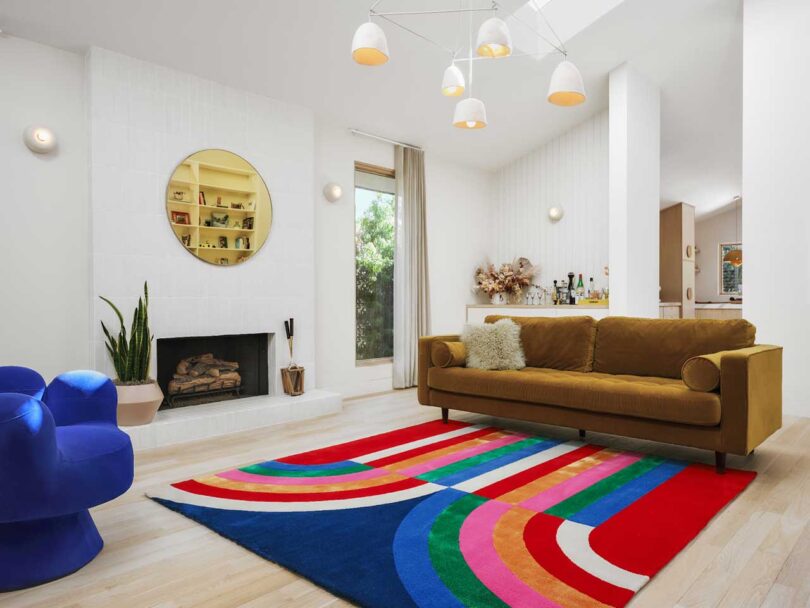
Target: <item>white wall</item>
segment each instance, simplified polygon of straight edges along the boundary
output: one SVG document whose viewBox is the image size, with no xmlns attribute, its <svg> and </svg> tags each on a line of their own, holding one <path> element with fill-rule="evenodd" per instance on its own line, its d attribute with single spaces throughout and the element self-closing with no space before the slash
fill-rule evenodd
<svg viewBox="0 0 810 608">
<path fill-rule="evenodd" d="M 84 60 L 80 56 L 20 39 L 3 36 L 0 40 L 0 72 L 3 76 L 3 91 L 0 95 L 0 156 L 2 160 L 3 210 L 3 229 L 0 241 L 0 278 L 3 318 L 0 328 L 0 365 L 23 365 L 36 369 L 48 379 L 64 371 L 90 366 L 89 319 L 89 231 L 87 207 L 87 140 L 84 101 Z M 41 124 L 53 129 L 58 139 L 58 151 L 45 157 L 28 151 L 22 140 L 23 129 L 30 124 Z"/>
<path fill-rule="evenodd" d="M 358 367 L 355 362 L 354 170 L 354 161 L 361 161 L 389 168 L 394 168 L 394 148 L 391 144 L 350 134 L 346 126 L 325 121 L 318 121 L 316 130 L 315 193 L 317 255 L 317 321 L 319 386 L 339 391 L 348 396 L 392 390 L 392 372 L 390 363 Z M 476 300 L 471 290 L 475 266 L 486 258 L 489 247 L 488 211 L 491 203 L 492 174 L 432 157 L 428 151 L 425 156 L 428 246 L 432 333 L 455 333 L 461 330 L 465 317 L 465 305 Z M 328 203 L 322 195 L 322 187 L 330 181 L 342 184 L 344 192 L 342 199 L 335 203 Z"/>
<path fill-rule="evenodd" d="M 586 283 L 593 276 L 598 288 L 605 286 L 604 266 L 608 265 L 608 111 L 603 111 L 557 138 L 499 170 L 497 174 L 496 195 L 490 216 L 494 239 L 494 263 L 508 262 L 523 255 L 540 267 L 539 283 L 550 288 L 553 280 L 566 278 L 568 272 L 582 273 Z M 547 211 L 552 207 L 563 207 L 565 217 L 557 223 L 550 222 Z"/>
<path fill-rule="evenodd" d="M 660 90 L 628 64 L 623 64 L 609 74 L 609 202 L 610 314 L 658 318 L 659 284 L 660 146 Z"/>
<path fill-rule="evenodd" d="M 428 252 L 430 291 L 431 330 L 433 334 L 459 334 L 465 321 L 466 305 L 478 301 L 478 297 L 472 292 L 475 268 L 486 261 L 493 246 L 492 223 L 495 175 L 485 171 L 474 169 L 433 157 L 428 151 L 425 156 L 427 212 Z"/>
<path fill-rule="evenodd" d="M 319 371 L 318 386 L 341 392 L 347 396 L 392 390 L 392 372 L 390 363 L 358 367 L 355 362 L 355 284 L 354 241 L 355 219 L 354 190 L 354 162 L 361 161 L 389 168 L 394 168 L 394 149 L 392 145 L 372 139 L 352 135 L 346 127 L 323 121 L 316 126 L 314 198 L 315 211 L 317 296 L 316 300 L 317 364 Z M 338 202 L 329 203 L 322 194 L 323 185 L 334 181 L 343 187 L 343 196 Z"/>
<path fill-rule="evenodd" d="M 126 314 L 134 308 L 144 280 L 149 280 L 151 327 L 157 338 L 242 333 L 275 333 L 277 367 L 288 360 L 286 341 L 283 337 L 283 319 L 296 317 L 296 361 L 307 368 L 307 385 L 315 386 L 315 243 L 313 191 L 314 121 L 310 111 L 94 47 L 88 57 L 89 100 L 91 121 L 91 187 L 94 317 L 94 367 L 112 374 L 98 320 L 113 322 L 115 317 L 95 295 L 109 296 Z M 188 155 L 203 148 L 224 148 L 241 155 L 257 169 L 267 184 L 273 201 L 273 223 L 266 243 L 247 263 L 223 268 L 205 263 L 189 254 L 173 235 L 165 211 L 166 185 L 176 165 Z M 276 392 L 280 392 L 280 382 L 276 371 Z"/>
<path fill-rule="evenodd" d="M 741 220 L 741 212 L 736 209 L 730 209 L 725 211 L 700 218 L 695 222 L 695 242 L 700 251 L 696 255 L 696 265 L 700 268 L 700 272 L 696 273 L 695 280 L 696 301 L 702 301 L 723 302 L 730 301 L 731 295 L 720 295 L 720 275 L 719 268 L 720 260 L 719 247 L 720 243 L 736 242 L 742 239 Z"/>
<path fill-rule="evenodd" d="M 743 178 L 744 288 L 743 315 L 756 325 L 758 342 L 778 344 L 784 346 L 784 412 L 810 417 L 810 407 L 806 379 L 810 363 L 810 318 L 807 313 L 810 302 L 810 207 L 807 203 L 807 175 L 810 164 L 810 81 L 805 77 L 810 60 L 810 40 L 807 36 L 807 25 L 810 21 L 810 4 L 805 0 L 744 0 L 743 143 Z"/>
</svg>

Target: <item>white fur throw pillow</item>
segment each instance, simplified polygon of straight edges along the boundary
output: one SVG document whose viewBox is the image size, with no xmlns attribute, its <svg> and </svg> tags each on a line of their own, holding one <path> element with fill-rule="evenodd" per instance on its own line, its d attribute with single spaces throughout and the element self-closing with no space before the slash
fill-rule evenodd
<svg viewBox="0 0 810 608">
<path fill-rule="evenodd" d="M 467 350 L 466 367 L 490 370 L 508 370 L 521 369 L 525 367 L 525 358 L 520 339 L 520 326 L 510 319 L 502 319 L 493 324 L 469 324 L 465 326 L 461 338 Z"/>
</svg>

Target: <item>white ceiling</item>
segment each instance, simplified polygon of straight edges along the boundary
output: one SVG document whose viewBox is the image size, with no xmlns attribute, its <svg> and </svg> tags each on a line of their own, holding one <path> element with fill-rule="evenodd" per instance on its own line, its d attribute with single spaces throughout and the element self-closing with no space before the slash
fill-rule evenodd
<svg viewBox="0 0 810 608">
<path fill-rule="evenodd" d="M 588 103 L 576 108 L 559 108 L 545 102 L 548 81 L 559 56 L 475 62 L 475 95 L 486 102 L 489 127 L 471 133 L 450 126 L 455 99 L 441 97 L 438 88 L 449 57 L 442 51 L 384 22 L 392 60 L 381 68 L 356 66 L 349 56 L 354 29 L 365 20 L 371 0 L 233 0 L 0 0 L 0 27 L 7 33 L 79 53 L 94 45 L 198 75 L 239 88 L 312 108 L 319 118 L 423 146 L 432 154 L 485 169 L 496 169 L 607 107 L 607 73 L 629 59 L 662 86 L 662 193 L 665 203 L 682 200 L 707 210 L 726 202 L 740 190 L 741 44 L 740 0 L 626 0 L 583 30 L 559 23 L 570 57 L 582 70 L 589 96 Z M 445 46 L 456 46 L 461 35 L 458 15 L 434 17 L 401 17 L 403 23 L 440 40 Z M 600 14 L 599 5 L 613 6 L 617 0 L 549 0 L 544 9 L 552 20 L 562 21 L 565 14 Z M 459 6 L 459 0 L 382 0 L 377 11 L 428 10 Z M 506 13 L 519 9 L 527 0 L 501 0 Z M 488 6 L 487 0 L 471 0 L 474 6 Z M 478 22 L 490 15 L 477 15 Z"/>
</svg>

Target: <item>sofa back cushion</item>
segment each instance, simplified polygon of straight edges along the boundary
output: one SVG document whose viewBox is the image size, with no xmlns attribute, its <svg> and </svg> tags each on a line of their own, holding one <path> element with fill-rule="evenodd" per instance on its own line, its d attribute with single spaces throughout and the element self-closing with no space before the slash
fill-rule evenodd
<svg viewBox="0 0 810 608">
<path fill-rule="evenodd" d="M 756 328 L 746 320 L 670 319 L 651 319 L 620 317 L 608 317 L 598 322 L 594 355 L 593 371 L 614 374 L 626 374 L 675 378 L 681 378 L 682 365 L 690 358 L 726 350 L 733 350 L 754 346 Z"/>
<path fill-rule="evenodd" d="M 593 352 L 596 333 L 596 322 L 592 317 L 586 316 L 552 318 L 542 317 L 506 317 L 498 315 L 490 315 L 485 318 L 485 323 L 493 323 L 504 318 L 510 318 L 521 327 L 521 338 L 527 366 L 570 371 L 588 372 L 592 371 Z"/>
</svg>

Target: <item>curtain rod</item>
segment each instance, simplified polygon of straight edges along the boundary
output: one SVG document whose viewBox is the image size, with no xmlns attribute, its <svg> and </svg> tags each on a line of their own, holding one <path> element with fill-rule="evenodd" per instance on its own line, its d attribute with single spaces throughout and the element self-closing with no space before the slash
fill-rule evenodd
<svg viewBox="0 0 810 608">
<path fill-rule="evenodd" d="M 414 149 L 419 150 L 424 150 L 419 146 L 410 144 L 394 140 L 381 136 L 369 133 L 352 128 L 349 128 L 349 130 L 352 134 L 370 138 L 400 146 Z"/>
</svg>

